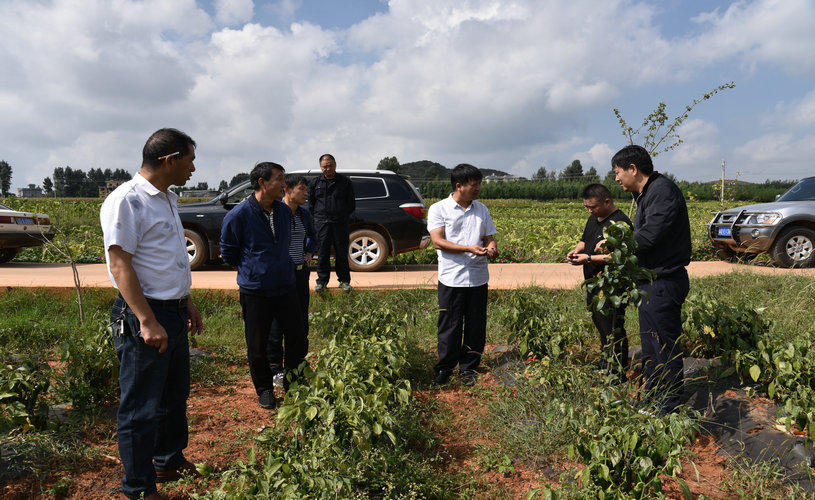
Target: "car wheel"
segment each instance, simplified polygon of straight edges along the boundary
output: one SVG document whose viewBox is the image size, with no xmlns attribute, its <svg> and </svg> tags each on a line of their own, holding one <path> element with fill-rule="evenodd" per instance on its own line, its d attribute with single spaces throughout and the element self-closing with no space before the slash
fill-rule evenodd
<svg viewBox="0 0 815 500">
<path fill-rule="evenodd" d="M 783 231 L 774 243 L 772 251 L 773 260 L 779 265 L 783 267 L 812 267 L 815 262 L 815 231 L 802 227 L 791 227 Z"/>
<path fill-rule="evenodd" d="M 185 239 L 185 243 L 191 270 L 195 270 L 203 266 L 208 260 L 208 250 L 204 239 L 200 234 L 193 230 L 189 229 L 184 229 Z"/>
<path fill-rule="evenodd" d="M 18 248 L 5 248 L 0 250 L 0 263 L 5 263 L 11 261 L 16 255 L 18 251 Z"/>
<path fill-rule="evenodd" d="M 349 265 L 351 270 L 356 271 L 375 271 L 381 268 L 385 263 L 389 254 L 389 249 L 388 244 L 385 239 L 380 233 L 370 230 L 359 230 L 354 232 L 350 235 L 349 254 Z"/>
</svg>

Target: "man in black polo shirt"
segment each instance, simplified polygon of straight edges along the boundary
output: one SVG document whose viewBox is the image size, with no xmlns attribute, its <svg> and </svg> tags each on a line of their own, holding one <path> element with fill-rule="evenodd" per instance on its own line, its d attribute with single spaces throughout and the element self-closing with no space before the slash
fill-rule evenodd
<svg viewBox="0 0 815 500">
<path fill-rule="evenodd" d="M 335 269 L 340 288 L 345 291 L 350 291 L 350 269 L 348 261 L 349 241 L 349 221 L 351 213 L 355 211 L 355 199 L 353 187 L 350 179 L 336 172 L 336 161 L 331 154 L 323 154 L 319 160 L 322 173 L 310 182 L 308 190 L 309 209 L 313 216 L 316 228 L 318 244 L 318 255 L 317 276 L 315 292 L 324 291 L 330 278 L 330 252 L 333 245 L 335 258 Z"/>
<path fill-rule="evenodd" d="M 616 222 L 624 222 L 631 227 L 631 220 L 615 206 L 608 188 L 601 184 L 590 184 L 584 188 L 582 194 L 583 204 L 590 214 L 580 240 L 573 250 L 567 254 L 567 260 L 570 264 L 583 266 L 584 279 L 588 279 L 595 276 L 602 271 L 608 256 L 595 251 L 598 244 L 604 239 L 603 229 Z M 598 366 L 602 369 L 608 369 L 613 373 L 618 375 L 621 382 L 625 380 L 625 368 L 628 362 L 628 346 L 627 335 L 624 327 L 625 315 L 625 304 L 617 310 L 615 318 L 606 315 L 599 311 L 592 311 L 592 319 L 600 334 L 602 358 Z M 611 338 L 613 338 L 612 350 L 613 354 L 611 365 L 607 360 L 607 349 Z M 590 304 L 593 298 L 599 291 L 587 292 L 587 304 Z"/>
<path fill-rule="evenodd" d="M 638 245 L 637 254 L 640 266 L 651 270 L 657 275 L 653 281 L 639 284 L 639 289 L 647 292 L 649 298 L 640 303 L 639 317 L 646 395 L 646 403 L 653 404 L 661 414 L 673 412 L 682 401 L 683 383 L 683 368 L 682 347 L 676 343 L 682 331 L 681 320 L 681 309 L 690 289 L 686 267 L 689 263 L 692 251 L 688 212 L 683 194 L 673 181 L 655 171 L 649 154 L 642 146 L 630 145 L 615 154 L 611 162 L 618 182 L 624 190 L 633 193 L 637 204 L 637 211 L 634 220 L 634 237 Z"/>
</svg>

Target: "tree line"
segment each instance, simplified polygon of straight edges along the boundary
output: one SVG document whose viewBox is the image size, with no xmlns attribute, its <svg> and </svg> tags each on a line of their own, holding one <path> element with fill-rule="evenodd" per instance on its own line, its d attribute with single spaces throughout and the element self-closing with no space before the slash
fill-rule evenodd
<svg viewBox="0 0 815 500">
<path fill-rule="evenodd" d="M 51 177 L 44 178 L 42 187 L 45 195 L 51 195 L 59 197 L 99 197 L 99 187 L 104 187 L 108 181 L 126 181 L 131 179 L 132 175 L 124 169 L 112 169 L 91 168 L 87 173 L 80 169 L 75 169 L 67 166 L 55 168 Z"/>
</svg>

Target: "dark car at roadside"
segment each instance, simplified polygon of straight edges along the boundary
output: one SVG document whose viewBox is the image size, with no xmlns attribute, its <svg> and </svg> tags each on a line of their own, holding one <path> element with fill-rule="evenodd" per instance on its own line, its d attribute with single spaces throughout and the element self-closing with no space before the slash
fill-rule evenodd
<svg viewBox="0 0 815 500">
<path fill-rule="evenodd" d="M 378 170 L 341 170 L 337 172 L 349 177 L 353 184 L 356 201 L 356 209 L 351 215 L 349 223 L 350 240 L 349 251 L 349 263 L 352 271 L 376 271 L 384 265 L 388 257 L 423 248 L 429 243 L 425 220 L 426 204 L 414 186 L 405 178 L 390 171 Z M 180 204 L 178 210 L 184 229 L 191 269 L 198 269 L 211 261 L 219 261 L 219 246 L 221 226 L 226 213 L 254 192 L 248 180 L 230 188 L 209 201 L 197 203 Z M 317 169 L 286 172 L 303 175 L 310 180 L 322 172 Z"/>
</svg>

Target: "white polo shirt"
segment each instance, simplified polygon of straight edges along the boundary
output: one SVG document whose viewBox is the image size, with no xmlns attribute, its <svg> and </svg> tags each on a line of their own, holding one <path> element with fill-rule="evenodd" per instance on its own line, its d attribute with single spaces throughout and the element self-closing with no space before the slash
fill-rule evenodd
<svg viewBox="0 0 815 500">
<path fill-rule="evenodd" d="M 177 210 L 177 195 L 170 191 L 160 191 L 138 173 L 132 179 L 115 189 L 105 200 L 100 211 L 100 219 L 104 237 L 105 252 L 110 280 L 114 287 L 119 289 L 110 270 L 109 248 L 116 244 L 132 256 L 132 265 L 138 277 L 141 288 L 146 297 L 161 300 L 180 299 L 190 294 L 191 276 L 183 229 Z"/>
<path fill-rule="evenodd" d="M 450 194 L 447 198 L 433 204 L 428 211 L 428 231 L 444 227 L 444 239 L 460 245 L 484 245 L 483 238 L 497 232 L 486 205 L 478 201 L 472 201 L 466 209 L 460 206 Z M 486 256 L 478 256 L 469 252 L 447 252 L 437 248 L 438 262 L 438 276 L 439 282 L 449 287 L 472 287 L 484 285 L 489 281 L 488 262 Z"/>
</svg>

